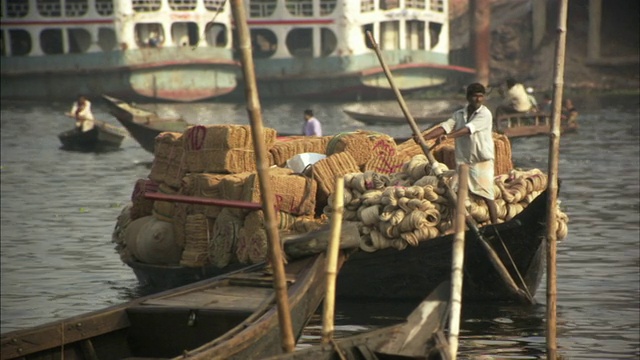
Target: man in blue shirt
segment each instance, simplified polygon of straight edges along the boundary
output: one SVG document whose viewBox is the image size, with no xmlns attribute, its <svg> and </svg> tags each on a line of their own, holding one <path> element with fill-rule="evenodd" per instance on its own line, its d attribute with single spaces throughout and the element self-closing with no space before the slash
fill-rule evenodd
<svg viewBox="0 0 640 360">
<path fill-rule="evenodd" d="M 305 123 L 303 129 L 303 134 L 306 136 L 322 136 L 322 133 L 320 121 L 313 115 L 313 111 L 307 108 L 304 112 Z"/>
</svg>

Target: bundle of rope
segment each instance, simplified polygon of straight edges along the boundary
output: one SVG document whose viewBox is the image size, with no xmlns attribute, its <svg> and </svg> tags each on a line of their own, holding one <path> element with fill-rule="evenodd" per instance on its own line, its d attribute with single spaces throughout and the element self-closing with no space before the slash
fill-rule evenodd
<svg viewBox="0 0 640 360">
<path fill-rule="evenodd" d="M 183 137 L 181 133 L 171 132 L 162 132 L 154 139 L 154 157 L 149 176 L 150 179 L 158 183 L 165 183 L 176 188 L 180 187 L 182 179 L 187 171 L 184 156 L 184 152 Z"/>
<path fill-rule="evenodd" d="M 188 127 L 183 134 L 183 139 L 187 172 L 205 173 L 238 173 L 248 171 L 255 171 L 255 160 L 254 149 L 251 131 L 251 127 L 247 125 L 196 125 Z M 268 149 L 275 143 L 276 133 L 275 129 L 263 128 L 264 143 Z"/>
<path fill-rule="evenodd" d="M 188 216 L 187 214 L 185 226 L 185 243 L 180 262 L 180 265 L 188 267 L 197 267 L 210 264 L 209 251 L 211 235 L 212 233 L 213 221 L 208 218 L 203 214 L 193 214 Z"/>
</svg>

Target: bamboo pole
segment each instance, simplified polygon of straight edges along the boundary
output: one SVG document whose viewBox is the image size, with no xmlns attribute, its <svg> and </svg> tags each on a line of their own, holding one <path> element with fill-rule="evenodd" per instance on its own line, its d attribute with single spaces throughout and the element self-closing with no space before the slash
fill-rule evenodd
<svg viewBox="0 0 640 360">
<path fill-rule="evenodd" d="M 456 204 L 456 195 L 452 190 L 445 182 L 442 175 L 442 171 L 439 167 L 435 166 L 437 163 L 424 139 L 401 94 L 395 83 L 393 77 L 371 32 L 367 30 L 366 34 L 375 51 L 381 65 L 405 117 L 411 127 L 417 141 L 421 147 L 437 177 L 446 189 L 446 195 L 451 204 Z M 477 224 L 473 218 L 467 214 L 466 218 L 466 222 L 469 227 L 474 233 L 480 244 L 486 252 L 490 261 L 506 287 L 514 296 L 525 302 L 534 303 L 534 299 L 525 291 L 519 287 L 495 251 L 482 235 L 479 231 Z"/>
<path fill-rule="evenodd" d="M 344 197 L 344 178 L 337 175 L 333 200 L 333 207 L 331 233 L 331 238 L 327 253 L 326 280 L 326 293 L 324 302 L 322 340 L 322 344 L 329 344 L 333 336 L 334 330 L 335 296 L 336 288 L 337 268 L 338 254 L 340 243 L 340 237 L 344 208 L 343 209 Z"/>
<path fill-rule="evenodd" d="M 274 286 L 277 302 L 277 306 L 281 335 L 282 347 L 285 352 L 292 352 L 295 346 L 287 290 L 282 251 L 277 226 L 274 203 L 275 198 L 270 185 L 268 174 L 269 164 L 267 159 L 263 133 L 263 128 L 261 111 L 255 76 L 250 35 L 248 28 L 245 7 L 242 0 L 231 0 L 231 8 L 238 36 L 238 47 L 242 64 L 243 76 L 246 88 L 245 95 L 247 99 L 247 110 L 249 115 L 252 131 L 252 138 L 255 149 L 257 170 L 260 183 L 261 198 L 265 215 L 266 232 L 268 237 L 270 261 L 274 271 Z"/>
<path fill-rule="evenodd" d="M 465 204 L 468 192 L 468 184 L 469 170 L 468 165 L 462 164 L 459 168 L 459 180 L 458 197 L 456 207 L 455 232 L 452 255 L 451 309 L 449 321 L 449 341 L 451 360 L 456 360 L 457 355 L 462 295 L 465 236 L 465 225 L 466 209 Z"/>
<path fill-rule="evenodd" d="M 546 334 L 547 346 L 547 359 L 555 360 L 557 348 L 556 331 L 557 285 L 556 264 L 557 238 L 556 234 L 557 228 L 556 214 L 558 185 L 558 172 L 560 137 L 560 127 L 561 105 L 563 94 L 563 85 L 566 38 L 566 26 L 568 7 L 567 0 L 561 0 L 559 10 L 554 75 L 554 89 L 551 125 L 551 130 L 549 134 L 549 157 L 547 211 L 546 223 L 547 227 L 547 292 L 546 296 L 547 306 L 547 330 Z"/>
</svg>

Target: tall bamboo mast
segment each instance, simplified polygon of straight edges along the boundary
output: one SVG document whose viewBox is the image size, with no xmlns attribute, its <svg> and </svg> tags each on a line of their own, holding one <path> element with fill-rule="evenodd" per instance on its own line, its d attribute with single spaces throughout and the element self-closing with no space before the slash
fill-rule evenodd
<svg viewBox="0 0 640 360">
<path fill-rule="evenodd" d="M 556 329 L 557 287 L 556 262 L 557 240 L 556 233 L 557 229 L 556 212 L 557 205 L 560 132 L 561 102 L 562 104 L 566 37 L 566 24 L 568 8 L 567 0 L 560 0 L 559 9 L 554 77 L 553 101 L 549 149 L 549 156 L 547 212 L 546 222 L 547 226 L 547 292 L 546 296 L 547 304 L 547 330 L 546 334 L 547 346 L 547 359 L 555 360 L 557 348 Z"/>
<path fill-rule="evenodd" d="M 269 164 L 267 159 L 264 141 L 261 110 L 255 77 L 250 34 L 248 29 L 245 8 L 242 0 L 231 0 L 231 8 L 238 37 L 238 47 L 242 64 L 243 77 L 246 89 L 245 94 L 252 131 L 252 137 L 255 150 L 257 170 L 260 184 L 261 197 L 265 216 L 266 230 L 269 246 L 269 256 L 274 272 L 274 287 L 276 294 L 278 314 L 281 334 L 282 347 L 285 352 L 290 352 L 294 351 L 295 343 L 292 328 L 283 258 L 277 225 L 274 203 L 275 198 L 271 188 L 268 173 Z"/>
</svg>

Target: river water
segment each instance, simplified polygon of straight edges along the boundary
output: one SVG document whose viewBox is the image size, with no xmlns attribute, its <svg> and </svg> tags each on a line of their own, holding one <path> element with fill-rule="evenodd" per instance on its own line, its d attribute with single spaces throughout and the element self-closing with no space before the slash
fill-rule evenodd
<svg viewBox="0 0 640 360">
<path fill-rule="evenodd" d="M 141 295 L 147 290 L 139 287 L 131 270 L 122 264 L 111 243 L 111 233 L 120 210 L 129 200 L 135 181 L 148 175 L 153 156 L 145 151 L 132 139 L 126 138 L 120 151 L 101 154 L 67 152 L 59 149 L 58 133 L 70 128 L 73 122 L 63 115 L 71 104 L 55 103 L 2 102 L 0 114 L 1 126 L 0 202 L 1 214 L 1 332 L 37 325 L 121 303 Z M 559 169 L 561 181 L 560 205 L 570 218 L 568 237 L 558 245 L 558 294 L 557 319 L 559 355 L 566 359 L 639 359 L 640 355 L 640 170 L 639 98 L 635 95 L 608 97 L 586 96 L 573 99 L 580 113 L 580 131 L 562 137 Z M 539 304 L 531 306 L 478 303 L 463 303 L 459 357 L 471 359 L 537 359 L 546 357 L 545 284 L 544 280 L 535 297 Z M 302 113 L 305 108 L 314 108 L 326 134 L 363 128 L 362 124 L 344 115 L 342 103 L 280 103 L 262 103 L 263 124 L 281 132 L 298 133 L 302 125 Z M 402 302 L 354 304 L 343 302 L 337 304 L 336 336 L 343 336 L 400 321 L 414 306 Z M 249 124 L 245 104 L 203 103 L 199 104 L 147 104 L 143 105 L 164 115 L 183 114 L 189 121 L 210 124 L 226 123 Z M 549 140 L 545 137 L 512 140 L 515 166 L 547 168 Z M 316 315 L 305 330 L 300 347 L 317 342 L 321 319 Z M 96 118 L 118 125 L 98 98 L 93 105 Z M 395 136 L 407 136 L 411 132 L 407 126 L 368 127 Z"/>
</svg>

